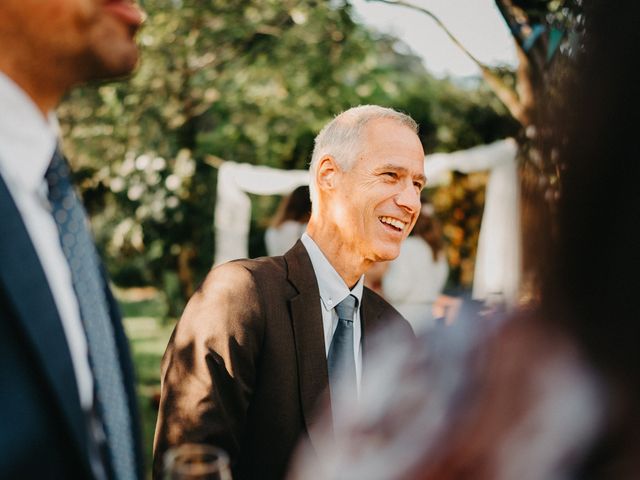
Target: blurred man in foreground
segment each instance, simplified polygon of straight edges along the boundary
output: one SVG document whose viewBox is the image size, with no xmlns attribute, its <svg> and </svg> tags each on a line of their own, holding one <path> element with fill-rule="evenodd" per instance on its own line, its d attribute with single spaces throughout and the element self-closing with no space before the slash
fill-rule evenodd
<svg viewBox="0 0 640 480">
<path fill-rule="evenodd" d="M 67 90 L 86 81 L 120 76 L 133 71 L 139 54 L 133 37 L 142 21 L 141 11 L 128 0 L 1 0 L 0 7 L 0 478 L 67 478 L 128 479 L 141 478 L 142 471 L 132 367 L 121 320 L 87 226 L 85 212 L 70 183 L 68 165 L 61 152 L 53 110 Z"/>
<path fill-rule="evenodd" d="M 414 120 L 391 109 L 374 106 L 359 106 L 340 114 L 317 136 L 310 169 L 312 212 L 305 235 L 283 256 L 236 261 L 215 268 L 189 303 L 172 337 L 162 363 L 162 393 L 154 449 L 154 475 L 160 476 L 162 457 L 167 448 L 186 442 L 202 442 L 222 447 L 231 454 L 235 480 L 283 478 L 292 452 L 301 433 L 313 444 L 316 405 L 329 385 L 332 401 L 338 393 L 357 402 L 362 376 L 367 374 L 367 342 L 372 331 L 383 325 L 394 325 L 407 336 L 412 336 L 409 325 L 388 303 L 363 285 L 364 272 L 377 261 L 395 259 L 420 210 L 420 194 L 425 182 L 423 167 L 424 155 Z M 333 411 L 334 422 L 340 421 L 341 411 Z"/>
</svg>

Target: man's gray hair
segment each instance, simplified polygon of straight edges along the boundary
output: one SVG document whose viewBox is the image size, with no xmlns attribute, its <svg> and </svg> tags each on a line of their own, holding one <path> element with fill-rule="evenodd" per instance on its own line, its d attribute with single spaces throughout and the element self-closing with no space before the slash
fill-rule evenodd
<svg viewBox="0 0 640 480">
<path fill-rule="evenodd" d="M 310 177 L 309 182 L 310 194 L 313 205 L 317 195 L 315 181 L 318 162 L 322 158 L 328 155 L 332 156 L 343 170 L 349 170 L 353 165 L 364 148 L 362 141 L 362 135 L 368 123 L 375 120 L 384 119 L 392 120 L 410 129 L 417 134 L 418 130 L 418 125 L 412 118 L 405 114 L 392 109 L 375 105 L 361 105 L 347 110 L 339 114 L 322 129 L 315 139 L 315 144 L 309 168 Z"/>
</svg>

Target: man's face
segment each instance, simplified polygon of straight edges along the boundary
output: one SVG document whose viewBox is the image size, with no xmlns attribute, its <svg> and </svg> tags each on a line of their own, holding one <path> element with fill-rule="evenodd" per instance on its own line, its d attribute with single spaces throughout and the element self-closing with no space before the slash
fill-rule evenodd
<svg viewBox="0 0 640 480">
<path fill-rule="evenodd" d="M 52 73 L 63 77 L 66 71 L 69 83 L 77 83 L 92 79 L 113 77 L 127 74 L 135 67 L 138 57 L 134 36 L 142 21 L 141 13 L 131 0 L 0 0 L 0 15 L 5 17 L 0 23 L 3 30 L 14 28 L 15 48 L 19 49 L 24 68 L 36 71 L 41 68 L 43 77 Z"/>
<path fill-rule="evenodd" d="M 392 260 L 398 256 L 401 243 L 412 229 L 420 210 L 420 192 L 425 185 L 424 168 L 424 153 L 417 135 L 410 129 L 392 120 L 382 119 L 370 122 L 366 127 L 362 140 L 363 149 L 351 169 L 345 172 L 340 172 L 336 192 L 337 202 L 332 202 L 332 211 L 338 225 L 343 246 L 363 260 L 376 261 Z"/>
</svg>

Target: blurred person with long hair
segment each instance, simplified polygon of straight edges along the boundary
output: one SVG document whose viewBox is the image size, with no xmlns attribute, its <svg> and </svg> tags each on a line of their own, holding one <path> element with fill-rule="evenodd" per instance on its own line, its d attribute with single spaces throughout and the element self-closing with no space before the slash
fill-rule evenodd
<svg viewBox="0 0 640 480">
<path fill-rule="evenodd" d="M 409 322 L 417 333 L 428 329 L 434 325 L 433 305 L 441 293 L 447 280 L 449 269 L 444 250 L 444 244 L 440 224 L 434 215 L 430 204 L 425 204 L 410 235 L 403 244 L 399 255 L 396 259 L 388 263 L 388 267 L 382 278 L 382 291 L 384 296 Z"/>
<path fill-rule="evenodd" d="M 525 264 L 535 267 L 527 276 L 533 300 L 506 318 L 464 316 L 440 335 L 426 335 L 409 355 L 400 348 L 380 356 L 364 389 L 363 401 L 352 408 L 347 420 L 314 446 L 321 460 L 314 464 L 304 449 L 291 477 L 304 479 L 310 471 L 315 478 L 446 479 L 640 479 L 640 385 L 638 335 L 639 304 L 636 298 L 638 290 L 639 241 L 630 230 L 640 219 L 640 166 L 635 139 L 640 101 L 640 87 L 636 79 L 633 47 L 639 43 L 640 3 L 629 1 L 613 3 L 601 1 L 584 2 L 584 45 L 570 71 L 562 79 L 562 105 L 549 105 L 538 130 L 540 143 L 552 139 L 546 151 L 559 162 L 559 199 L 546 211 L 554 214 L 553 229 L 537 230 L 537 239 L 525 238 Z M 543 222 L 546 200 L 526 199 L 528 221 Z M 544 191 L 529 190 L 525 179 L 525 191 L 544 199 Z"/>
<path fill-rule="evenodd" d="M 274 216 L 270 226 L 265 233 L 265 245 L 269 256 L 283 255 L 287 251 L 300 239 L 305 230 L 311 214 L 311 204 L 309 190 L 308 186 L 304 185 L 296 188 L 288 195 L 282 199 Z"/>
</svg>

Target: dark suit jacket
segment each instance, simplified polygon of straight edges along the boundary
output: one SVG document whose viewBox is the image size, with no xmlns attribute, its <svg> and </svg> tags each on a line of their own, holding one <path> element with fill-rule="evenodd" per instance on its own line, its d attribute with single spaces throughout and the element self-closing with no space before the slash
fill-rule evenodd
<svg viewBox="0 0 640 480">
<path fill-rule="evenodd" d="M 284 478 L 290 457 L 303 432 L 313 445 L 315 415 L 314 410 L 328 384 L 328 377 L 319 291 L 310 259 L 303 244 L 299 242 L 283 256 L 230 262 L 212 270 L 204 284 L 190 301 L 172 336 L 162 362 L 162 393 L 154 447 L 154 476 L 160 476 L 162 456 L 169 447 L 188 442 L 202 442 L 219 446 L 229 452 L 234 466 L 234 480 Z M 366 375 L 367 341 L 374 329 L 383 324 L 396 324 L 409 336 L 413 336 L 409 324 L 382 298 L 365 287 L 361 308 L 363 363 L 363 375 Z"/>
<path fill-rule="evenodd" d="M 91 477 L 87 448 L 88 436 L 85 419 L 81 406 L 71 358 L 59 315 L 45 275 L 16 206 L 0 176 L 0 479 L 66 479 Z M 108 288 L 106 288 L 118 347 L 121 358 L 134 428 L 133 432 L 139 473 L 142 478 L 142 467 L 132 367 L 126 338 L 123 331 L 117 306 Z"/>
</svg>

